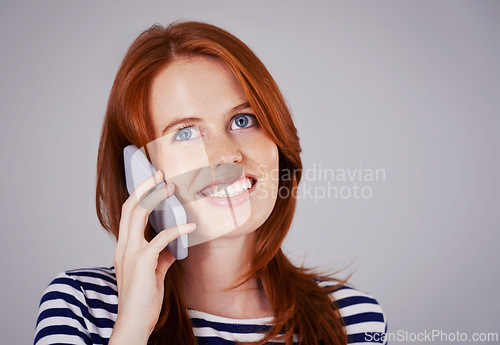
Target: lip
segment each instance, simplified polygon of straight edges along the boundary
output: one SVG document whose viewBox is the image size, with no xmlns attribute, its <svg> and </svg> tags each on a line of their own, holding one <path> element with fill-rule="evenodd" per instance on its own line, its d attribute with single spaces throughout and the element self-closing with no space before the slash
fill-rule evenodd
<svg viewBox="0 0 500 345">
<path fill-rule="evenodd" d="M 235 196 L 231 197 L 227 196 L 228 197 L 212 197 L 201 194 L 201 191 L 197 193 L 197 196 L 202 199 L 204 199 L 209 203 L 213 205 L 225 207 L 232 207 L 240 205 L 248 201 L 253 194 L 256 188 L 258 181 L 256 177 L 252 174 L 244 173 L 241 177 L 233 182 L 233 183 L 240 180 L 248 178 L 252 179 L 252 186 L 248 189 L 241 193 Z M 206 188 L 205 186 L 202 190 Z"/>
</svg>

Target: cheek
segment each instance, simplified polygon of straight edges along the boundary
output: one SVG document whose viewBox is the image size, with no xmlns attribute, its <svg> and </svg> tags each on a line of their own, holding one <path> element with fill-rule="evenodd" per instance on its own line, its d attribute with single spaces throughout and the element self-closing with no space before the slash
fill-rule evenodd
<svg viewBox="0 0 500 345">
<path fill-rule="evenodd" d="M 266 149 L 268 153 L 268 161 L 267 163 L 269 167 L 273 170 L 273 175 L 278 172 L 279 166 L 279 157 L 278 148 L 276 144 L 273 142 L 271 140 Z"/>
<path fill-rule="evenodd" d="M 259 139 L 254 141 L 252 145 L 248 145 L 251 149 L 249 154 L 251 155 L 251 160 L 257 163 L 259 171 L 270 177 L 274 180 L 277 180 L 278 175 L 279 171 L 279 157 L 278 148 L 276 144 L 266 135 L 261 135 Z"/>
<path fill-rule="evenodd" d="M 209 164 L 205 148 L 202 141 L 186 143 L 171 143 L 164 140 L 157 140 L 151 147 L 155 161 L 154 165 L 164 172 L 164 179 L 175 184 L 176 187 L 175 194 L 181 203 L 185 205 L 195 200 L 194 193 L 192 186 L 193 182 L 201 169 L 206 168 Z"/>
<path fill-rule="evenodd" d="M 166 180 L 171 180 L 177 184 L 176 181 L 184 180 L 183 176 L 196 174 L 200 169 L 209 165 L 208 158 L 203 142 L 201 140 L 187 143 L 171 143 L 166 140 L 161 141 L 157 140 L 152 148 L 156 162 L 155 166 L 158 166 L 163 172 Z"/>
<path fill-rule="evenodd" d="M 259 139 L 255 141 L 253 145 L 249 146 L 248 157 L 254 162 L 258 179 L 256 197 L 259 201 L 261 208 L 272 208 L 274 205 L 278 190 L 279 184 L 279 153 L 277 145 L 266 135 L 261 135 Z"/>
</svg>

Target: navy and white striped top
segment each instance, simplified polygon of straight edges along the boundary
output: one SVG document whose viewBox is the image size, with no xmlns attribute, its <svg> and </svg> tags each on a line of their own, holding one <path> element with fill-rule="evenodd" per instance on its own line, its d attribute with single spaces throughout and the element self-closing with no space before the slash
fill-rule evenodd
<svg viewBox="0 0 500 345">
<path fill-rule="evenodd" d="M 60 273 L 47 287 L 40 301 L 34 341 L 34 345 L 59 344 L 72 344 L 76 345 L 93 344 L 107 344 L 116 320 L 118 300 L 116 279 L 114 267 L 96 267 L 72 270 Z M 349 344 L 360 344 L 377 342 L 384 344 L 384 339 L 387 332 L 387 323 L 383 311 L 375 299 L 366 293 L 345 285 L 331 294 L 336 301 L 346 325 L 346 330 L 349 337 Z M 247 319 L 235 319 L 218 316 L 195 310 L 189 309 L 187 311 L 192 321 L 193 331 L 198 343 L 205 345 L 234 344 L 233 340 L 244 341 L 254 341 L 262 338 L 264 332 L 269 329 L 274 317 Z M 318 280 L 319 285 L 325 287 L 333 283 Z M 269 344 L 277 344 L 280 342 L 272 342 Z"/>
</svg>

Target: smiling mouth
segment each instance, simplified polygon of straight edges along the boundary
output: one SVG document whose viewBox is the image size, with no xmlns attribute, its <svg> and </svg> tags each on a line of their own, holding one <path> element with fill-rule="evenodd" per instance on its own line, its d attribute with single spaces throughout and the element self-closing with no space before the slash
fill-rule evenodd
<svg viewBox="0 0 500 345">
<path fill-rule="evenodd" d="M 222 198 L 233 197 L 243 193 L 251 188 L 256 184 L 257 180 L 252 177 L 248 176 L 244 176 L 237 180 L 232 183 L 222 184 L 217 184 L 209 186 L 198 192 L 198 194 L 205 197 L 216 198 Z"/>
</svg>

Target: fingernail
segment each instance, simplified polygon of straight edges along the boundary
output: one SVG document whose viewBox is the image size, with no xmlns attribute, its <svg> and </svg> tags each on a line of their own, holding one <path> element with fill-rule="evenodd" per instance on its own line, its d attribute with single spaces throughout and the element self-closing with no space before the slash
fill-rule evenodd
<svg viewBox="0 0 500 345">
<path fill-rule="evenodd" d="M 168 191 L 169 189 L 169 191 L 173 189 L 174 187 L 173 183 L 171 182 L 167 182 L 165 186 Z"/>
<path fill-rule="evenodd" d="M 159 170 L 154 174 L 159 177 L 159 175 L 160 177 L 162 173 L 161 170 Z"/>
<path fill-rule="evenodd" d="M 193 231 L 196 227 L 196 224 L 194 223 L 187 223 L 186 225 L 185 223 L 186 229 L 186 231 L 191 232 L 189 231 Z"/>
</svg>

